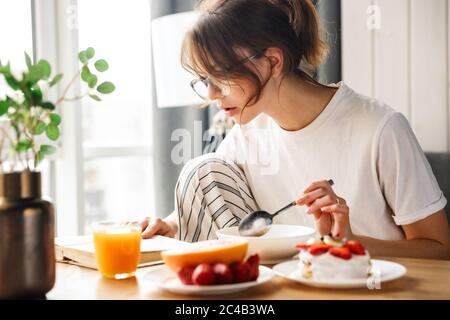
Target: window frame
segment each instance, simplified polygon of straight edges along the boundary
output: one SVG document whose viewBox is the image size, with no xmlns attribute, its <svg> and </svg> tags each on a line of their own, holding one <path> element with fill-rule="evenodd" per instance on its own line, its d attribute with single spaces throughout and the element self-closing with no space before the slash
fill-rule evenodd
<svg viewBox="0 0 450 320">
<path fill-rule="evenodd" d="M 68 118 L 72 121 L 63 121 L 61 125 L 61 138 L 57 154 L 49 159 L 49 175 L 50 197 L 56 208 L 56 236 L 65 236 L 78 235 L 84 233 L 85 221 L 84 165 L 85 161 L 102 158 L 135 157 L 150 157 L 153 161 L 153 151 L 152 146 L 143 144 L 120 146 L 106 146 L 83 143 L 82 128 L 82 115 L 81 100 L 68 104 L 63 102 L 58 108 L 63 120 Z M 45 1 L 31 0 L 32 9 L 33 43 L 35 59 L 45 58 L 60 72 L 70 76 L 78 71 L 79 64 L 77 54 L 72 54 L 79 51 L 77 0 L 49 0 Z M 68 93 L 72 97 L 80 94 L 80 81 L 78 80 Z M 65 83 L 63 79 L 55 91 L 60 95 Z M 153 200 L 153 191 L 149 198 Z M 154 201 L 151 202 L 154 207 Z"/>
</svg>

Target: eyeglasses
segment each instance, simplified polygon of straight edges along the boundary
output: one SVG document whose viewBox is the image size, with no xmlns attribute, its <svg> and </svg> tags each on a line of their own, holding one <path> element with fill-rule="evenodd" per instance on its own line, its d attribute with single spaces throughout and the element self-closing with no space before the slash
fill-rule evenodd
<svg viewBox="0 0 450 320">
<path fill-rule="evenodd" d="M 223 83 L 223 81 L 220 82 L 207 78 L 202 77 L 197 79 L 192 80 L 190 84 L 194 92 L 202 99 L 209 102 L 208 93 L 210 86 L 221 93 L 222 96 L 228 96 L 231 92 L 231 87 L 230 82 L 226 81 L 228 83 Z M 262 53 L 258 53 L 248 57 L 246 57 L 239 61 L 238 65 L 239 65 L 249 60 L 258 59 L 265 55 Z"/>
<path fill-rule="evenodd" d="M 230 94 L 231 90 L 231 86 L 228 84 L 221 84 L 217 83 L 213 80 L 208 78 L 199 78 L 191 81 L 191 84 L 190 82 L 191 87 L 198 96 L 202 99 L 206 101 L 211 100 L 208 98 L 208 94 L 209 88 L 210 86 L 214 88 L 215 90 L 220 91 L 222 96 L 227 96 Z"/>
</svg>

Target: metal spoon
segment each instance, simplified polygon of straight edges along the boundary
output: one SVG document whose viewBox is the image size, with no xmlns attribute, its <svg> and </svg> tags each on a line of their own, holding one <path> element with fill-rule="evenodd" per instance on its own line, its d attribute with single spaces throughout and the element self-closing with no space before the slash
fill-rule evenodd
<svg viewBox="0 0 450 320">
<path fill-rule="evenodd" d="M 249 214 L 243 219 L 240 221 L 238 229 L 241 236 L 261 236 L 268 232 L 273 222 L 273 218 L 287 209 L 297 204 L 295 200 L 279 210 L 272 214 L 271 214 L 266 211 L 256 211 Z M 331 186 L 335 183 L 331 179 L 327 181 Z"/>
</svg>

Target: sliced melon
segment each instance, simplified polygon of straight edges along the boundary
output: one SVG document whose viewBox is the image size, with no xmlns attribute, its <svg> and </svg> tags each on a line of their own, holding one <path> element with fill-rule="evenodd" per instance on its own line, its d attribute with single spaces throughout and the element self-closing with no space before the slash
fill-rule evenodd
<svg viewBox="0 0 450 320">
<path fill-rule="evenodd" d="M 190 246 L 172 250 L 164 251 L 161 253 L 163 261 L 174 273 L 181 267 L 190 266 L 196 266 L 202 263 L 208 263 L 210 264 L 220 262 L 227 264 L 244 260 L 247 253 L 248 245 L 248 241 L 244 239 L 219 239 L 217 240 L 211 240 L 194 243 Z"/>
</svg>

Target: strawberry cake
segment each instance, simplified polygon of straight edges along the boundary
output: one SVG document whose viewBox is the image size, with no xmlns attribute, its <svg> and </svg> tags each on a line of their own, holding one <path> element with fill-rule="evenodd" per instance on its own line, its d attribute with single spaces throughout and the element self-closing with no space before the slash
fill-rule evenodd
<svg viewBox="0 0 450 320">
<path fill-rule="evenodd" d="M 329 236 L 325 236 L 320 239 L 309 239 L 306 244 L 300 244 L 296 246 L 300 250 L 299 255 L 299 264 L 301 275 L 308 279 L 312 279 L 320 281 L 359 279 L 366 278 L 370 275 L 370 270 L 371 266 L 369 252 L 356 240 L 340 241 L 336 240 Z"/>
</svg>

